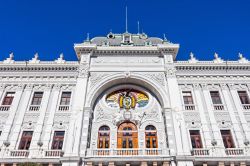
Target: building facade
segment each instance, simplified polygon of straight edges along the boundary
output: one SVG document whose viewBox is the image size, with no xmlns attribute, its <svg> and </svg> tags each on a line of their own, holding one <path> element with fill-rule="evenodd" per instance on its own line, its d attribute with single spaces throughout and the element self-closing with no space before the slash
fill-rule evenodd
<svg viewBox="0 0 250 166">
<path fill-rule="evenodd" d="M 17 165 L 21 163 L 39 163 L 45 165 L 61 165 L 65 166 L 92 165 L 116 165 L 137 166 L 158 165 L 169 166 L 218 165 L 243 166 L 250 165 L 250 98 L 250 63 L 241 54 L 238 61 L 223 61 L 216 53 L 213 61 L 198 61 L 192 53 L 188 61 L 176 61 L 179 45 L 160 38 L 149 37 L 145 34 L 133 34 L 129 33 L 117 34 L 110 33 L 106 36 L 94 38 L 73 46 L 79 61 L 65 61 L 62 54 L 56 61 L 40 61 L 37 54 L 29 62 L 15 61 L 12 54 L 5 60 L 0 62 L 0 148 L 0 165 Z"/>
</svg>

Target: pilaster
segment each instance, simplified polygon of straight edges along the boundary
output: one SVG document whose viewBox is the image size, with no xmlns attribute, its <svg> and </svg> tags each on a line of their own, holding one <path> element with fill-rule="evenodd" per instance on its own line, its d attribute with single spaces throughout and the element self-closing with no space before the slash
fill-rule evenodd
<svg viewBox="0 0 250 166">
<path fill-rule="evenodd" d="M 50 148 L 49 144 L 51 140 L 51 136 L 53 133 L 53 128 L 55 112 L 56 112 L 58 104 L 57 106 L 57 104 L 59 100 L 59 98 L 61 91 L 61 86 L 62 85 L 58 84 L 53 87 L 51 95 L 51 104 L 50 108 L 47 109 L 49 116 L 48 114 L 48 119 L 46 125 L 45 123 L 45 128 L 44 132 L 48 134 L 45 134 L 42 140 L 43 144 L 43 148 L 46 149 L 50 149 Z"/>
<path fill-rule="evenodd" d="M 31 97 L 33 85 L 30 84 L 29 86 L 28 84 L 24 90 L 20 104 L 18 108 L 18 112 L 16 114 L 18 115 L 13 123 L 13 130 L 12 134 L 10 138 L 10 149 L 18 148 L 16 147 L 18 146 L 17 143 L 19 138 L 21 134 L 21 129 L 23 121 L 23 120 L 25 113 L 28 109 L 28 105 Z"/>
<path fill-rule="evenodd" d="M 65 155 L 63 156 L 78 156 L 79 154 L 81 139 L 83 133 L 82 132 L 83 121 L 83 117 L 85 114 L 85 109 L 84 107 L 85 103 L 88 84 L 89 76 L 89 67 L 91 51 L 86 54 L 82 54 L 78 72 L 79 72 L 77 80 L 76 89 L 73 98 L 72 111 L 72 115 L 70 119 L 70 121 L 68 133 L 67 142 L 65 150 Z M 86 149 L 80 149 L 85 152 Z"/>
<path fill-rule="evenodd" d="M 183 119 L 183 115 L 181 111 L 182 110 L 181 95 L 178 84 L 177 79 L 175 74 L 176 70 L 173 66 L 169 66 L 166 70 L 166 76 L 168 87 L 169 97 L 170 103 L 172 110 L 172 115 L 174 128 L 176 144 L 177 149 L 177 153 L 178 155 L 182 155 L 187 154 L 185 155 L 190 155 L 190 148 L 186 142 L 188 142 L 188 136 L 187 131 L 185 125 L 185 123 Z"/>
<path fill-rule="evenodd" d="M 36 149 L 38 149 L 38 144 L 37 146 L 38 141 L 41 141 L 41 137 L 43 129 L 45 116 L 47 110 L 50 102 L 51 91 L 52 89 L 52 85 L 46 85 L 42 100 L 40 110 L 39 108 L 40 115 L 37 122 L 33 133 L 31 145 L 31 150 Z M 34 155 L 36 155 L 35 153 Z"/>
<path fill-rule="evenodd" d="M 202 84 L 202 98 L 204 102 L 204 105 L 207 107 L 205 108 L 207 111 L 207 116 L 209 117 L 211 124 L 212 134 L 213 132 L 212 137 L 212 139 L 215 140 L 217 145 L 224 148 L 220 132 L 220 130 L 217 125 L 217 122 L 214 115 L 213 103 L 211 102 L 211 98 L 210 91 L 209 91 L 207 86 L 206 84 Z"/>
<path fill-rule="evenodd" d="M 243 134 L 243 137 L 246 137 L 242 139 L 248 139 L 249 142 L 250 140 L 249 141 L 250 137 L 250 130 L 247 124 L 247 122 L 243 113 L 244 109 L 243 111 L 242 105 L 240 101 L 238 93 L 234 85 L 232 84 L 230 85 L 229 86 L 229 91 L 231 95 L 233 101 L 232 104 L 233 104 L 235 109 L 237 110 L 234 110 L 238 113 L 239 117 L 243 132 L 244 136 Z M 245 141 L 247 140 L 243 140 Z"/>
<path fill-rule="evenodd" d="M 20 100 L 22 99 L 23 91 L 25 86 L 23 85 L 19 85 L 16 90 L 14 98 L 11 106 L 9 111 L 9 115 L 7 119 L 5 124 L 4 129 L 2 132 L 2 134 L 0 138 L 0 144 L 1 144 L 5 141 L 7 141 L 9 142 L 10 137 L 9 139 L 9 137 L 11 133 L 15 117 L 16 114 L 19 106 L 20 104 Z"/>
<path fill-rule="evenodd" d="M 231 122 L 232 120 L 233 130 L 234 134 L 236 138 L 236 140 L 234 140 L 235 145 L 237 143 L 239 147 L 243 147 L 243 138 L 239 124 L 240 122 L 237 121 L 235 111 L 234 113 L 234 108 L 235 108 L 233 104 L 233 102 L 230 98 L 230 93 L 228 89 L 227 85 L 223 85 L 221 86 L 222 88 L 222 93 L 227 106 L 227 109 L 230 116 Z"/>
<path fill-rule="evenodd" d="M 197 110 L 199 111 L 201 119 L 202 127 L 202 129 L 203 137 L 206 138 L 202 140 L 206 141 L 203 143 L 205 149 L 205 147 L 210 147 L 211 145 L 212 138 L 211 137 L 212 134 L 210 130 L 211 126 L 209 125 L 210 123 L 209 118 L 206 117 L 206 113 L 204 107 L 202 99 L 201 90 L 201 88 L 199 84 L 195 84 L 193 90 L 194 88 L 194 97 L 196 102 Z"/>
</svg>

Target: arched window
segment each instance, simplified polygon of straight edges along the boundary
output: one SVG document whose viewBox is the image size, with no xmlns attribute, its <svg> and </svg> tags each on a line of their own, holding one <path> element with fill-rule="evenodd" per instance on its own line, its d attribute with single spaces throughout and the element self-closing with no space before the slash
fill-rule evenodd
<svg viewBox="0 0 250 166">
<path fill-rule="evenodd" d="M 118 128 L 117 141 L 118 141 L 117 146 L 119 148 L 125 148 L 123 149 L 130 148 L 138 148 L 138 135 L 137 128 L 134 124 L 129 122 L 124 122 L 126 123 L 122 123 Z"/>
<path fill-rule="evenodd" d="M 102 126 L 99 128 L 98 135 L 98 148 L 109 148 L 110 146 L 110 128 L 107 126 Z"/>
<path fill-rule="evenodd" d="M 145 132 L 145 138 L 146 148 L 158 148 L 157 136 L 157 132 L 156 128 L 152 125 L 148 125 L 147 127 L 146 125 Z"/>
</svg>

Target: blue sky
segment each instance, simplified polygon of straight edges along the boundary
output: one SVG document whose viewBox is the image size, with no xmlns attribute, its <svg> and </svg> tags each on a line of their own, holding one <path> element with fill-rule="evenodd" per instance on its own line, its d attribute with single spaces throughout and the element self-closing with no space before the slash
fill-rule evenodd
<svg viewBox="0 0 250 166">
<path fill-rule="evenodd" d="M 140 20 L 141 29 L 150 36 L 163 37 L 164 32 L 168 40 L 172 42 L 181 44 L 178 56 L 178 60 L 188 60 L 191 50 L 199 60 L 212 60 L 215 51 L 225 60 L 234 60 L 238 59 L 238 52 L 241 52 L 246 58 L 250 59 L 250 0 L 0 0 L 0 61 L 8 57 L 10 52 L 14 52 L 15 60 L 30 60 L 37 51 L 41 60 L 53 60 L 59 57 L 59 53 L 63 52 L 66 60 L 77 60 L 73 48 L 73 43 L 79 43 L 86 39 L 86 35 L 89 31 L 91 37 L 106 35 L 111 29 L 115 33 L 123 33 L 125 30 L 125 7 L 126 3 L 128 7 L 128 30 L 132 33 L 137 33 L 137 21 Z"/>
</svg>

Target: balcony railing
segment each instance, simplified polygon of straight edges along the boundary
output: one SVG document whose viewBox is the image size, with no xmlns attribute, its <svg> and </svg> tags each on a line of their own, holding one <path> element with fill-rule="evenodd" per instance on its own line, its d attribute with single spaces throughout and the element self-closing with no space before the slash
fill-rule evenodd
<svg viewBox="0 0 250 166">
<path fill-rule="evenodd" d="M 40 109 L 40 105 L 32 105 L 29 107 L 29 111 L 39 111 Z"/>
<path fill-rule="evenodd" d="M 193 104 L 186 104 L 184 105 L 185 109 L 186 110 L 195 110 L 195 105 Z"/>
<path fill-rule="evenodd" d="M 220 110 L 218 111 L 223 110 L 224 110 L 224 105 L 222 104 L 215 104 L 213 106 L 215 111 L 216 110 Z"/>
<path fill-rule="evenodd" d="M 226 155 L 231 156 L 235 156 L 244 155 L 244 149 L 240 148 L 229 148 L 225 149 L 225 151 Z"/>
<path fill-rule="evenodd" d="M 7 106 L 0 106 L 0 111 L 9 111 L 10 107 L 10 105 L 5 105 Z"/>
<path fill-rule="evenodd" d="M 11 150 L 9 155 L 10 157 L 14 157 L 21 158 L 19 157 L 24 158 L 25 158 L 29 156 L 29 150 Z"/>
<path fill-rule="evenodd" d="M 194 148 L 191 152 L 192 155 L 195 156 L 209 156 L 210 155 L 209 150 L 210 149 L 197 148 L 195 150 Z"/>
<path fill-rule="evenodd" d="M 64 156 L 63 155 L 63 151 L 61 150 L 45 150 L 44 152 L 44 156 L 50 158 L 56 158 Z"/>
<path fill-rule="evenodd" d="M 156 148 L 138 149 L 133 149 L 127 148 L 129 149 L 92 149 L 94 150 L 89 149 L 88 151 L 88 155 L 91 156 L 101 156 L 105 157 L 112 156 L 147 156 L 164 155 L 169 155 L 169 154 L 168 150 L 164 151 L 160 149 Z"/>
<path fill-rule="evenodd" d="M 69 105 L 61 105 L 58 107 L 58 111 L 63 111 L 61 112 L 68 111 L 69 111 Z"/>
<path fill-rule="evenodd" d="M 243 109 L 248 110 L 250 110 L 250 104 L 242 104 Z"/>
</svg>

